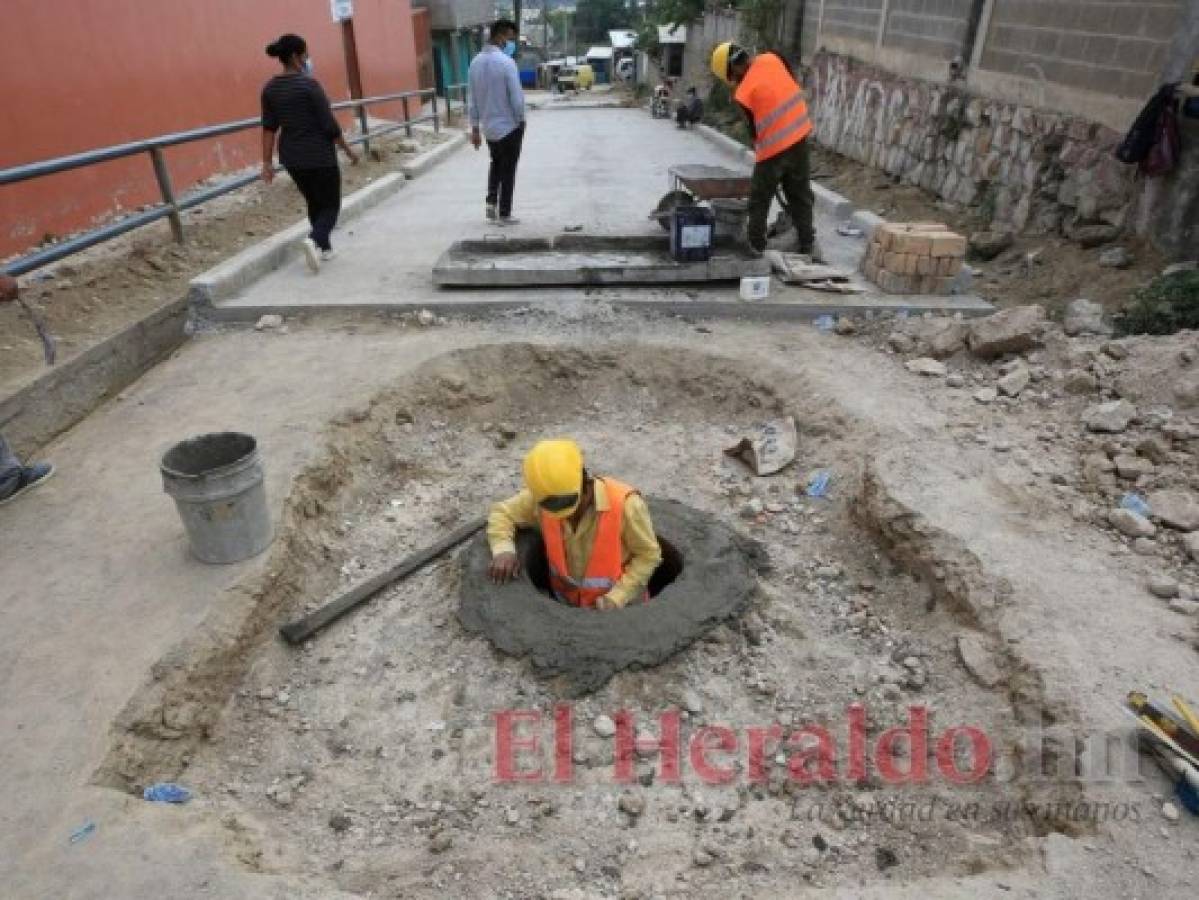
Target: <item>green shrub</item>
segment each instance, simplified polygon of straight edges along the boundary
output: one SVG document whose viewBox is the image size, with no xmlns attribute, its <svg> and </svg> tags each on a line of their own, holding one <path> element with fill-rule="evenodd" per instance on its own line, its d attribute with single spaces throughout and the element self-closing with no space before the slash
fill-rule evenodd
<svg viewBox="0 0 1199 900">
<path fill-rule="evenodd" d="M 1167 277 L 1159 277 L 1133 295 L 1132 301 L 1115 319 L 1116 331 L 1122 335 L 1142 334 L 1163 335 L 1173 334 L 1183 329 L 1199 329 L 1199 271 L 1186 271 Z"/>
</svg>

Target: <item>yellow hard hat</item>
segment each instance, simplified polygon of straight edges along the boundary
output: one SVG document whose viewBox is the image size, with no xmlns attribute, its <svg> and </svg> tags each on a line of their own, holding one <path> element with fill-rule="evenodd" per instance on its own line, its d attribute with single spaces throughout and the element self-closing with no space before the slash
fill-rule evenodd
<svg viewBox="0 0 1199 900">
<path fill-rule="evenodd" d="M 730 53 L 732 46 L 732 42 L 723 42 L 714 48 L 711 58 L 711 69 L 714 75 L 726 84 L 730 83 L 728 68 L 728 62 Z"/>
<path fill-rule="evenodd" d="M 567 518 L 577 509 L 581 498 L 583 483 L 583 453 L 574 441 L 566 439 L 541 440 L 527 454 L 523 463 L 523 473 L 526 486 L 541 509 L 558 518 Z"/>
</svg>

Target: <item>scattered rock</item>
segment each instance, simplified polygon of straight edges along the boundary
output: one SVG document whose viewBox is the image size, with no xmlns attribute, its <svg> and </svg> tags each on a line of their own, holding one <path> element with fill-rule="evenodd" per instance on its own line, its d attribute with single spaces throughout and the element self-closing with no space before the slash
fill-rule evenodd
<svg viewBox="0 0 1199 900">
<path fill-rule="evenodd" d="M 1125 431 L 1137 414 L 1137 410 L 1132 404 L 1124 399 L 1093 405 L 1085 410 L 1082 417 L 1083 424 L 1089 431 L 1099 433 L 1119 433 Z"/>
<path fill-rule="evenodd" d="M 1159 598 L 1168 600 L 1177 597 L 1179 592 L 1179 585 L 1174 579 L 1164 576 L 1154 576 L 1149 579 L 1148 586 L 1150 593 Z"/>
<path fill-rule="evenodd" d="M 1146 499 L 1154 517 L 1170 528 L 1185 532 L 1193 532 L 1199 530 L 1199 498 L 1190 492 L 1179 490 L 1161 490 L 1150 493 Z"/>
<path fill-rule="evenodd" d="M 605 714 L 600 714 L 593 722 L 593 729 L 597 735 L 603 738 L 609 738 L 615 735 L 616 730 L 616 726 L 612 718 Z"/>
<path fill-rule="evenodd" d="M 875 859 L 877 867 L 880 871 L 885 871 L 890 868 L 897 866 L 899 863 L 898 855 L 892 850 L 884 847 L 878 847 L 875 852 Z"/>
<path fill-rule="evenodd" d="M 1112 360 L 1121 361 L 1128 357 L 1130 352 L 1127 346 L 1123 343 L 1115 341 L 1107 341 L 1101 347 L 1101 352 Z"/>
<path fill-rule="evenodd" d="M 1106 335 L 1112 333 L 1112 328 L 1105 320 L 1103 307 L 1099 304 L 1084 298 L 1080 298 L 1070 303 L 1063 320 L 1063 329 L 1068 336 L 1091 335 Z"/>
<path fill-rule="evenodd" d="M 957 389 L 965 386 L 966 382 L 965 376 L 959 373 L 951 373 L 946 378 L 946 384 L 948 387 Z"/>
<path fill-rule="evenodd" d="M 969 249 L 971 256 L 982 261 L 991 261 L 1007 250 L 1011 248 L 1014 242 L 1014 237 L 1011 232 L 999 231 L 980 231 L 971 235 L 969 239 Z"/>
<path fill-rule="evenodd" d="M 1179 598 L 1171 601 L 1169 607 L 1172 611 L 1188 616 L 1194 616 L 1199 614 L 1199 601 L 1193 600 L 1188 600 Z"/>
<path fill-rule="evenodd" d="M 1153 537 L 1156 533 L 1156 527 L 1147 519 L 1130 510 L 1120 508 L 1109 511 L 1107 517 L 1110 524 L 1124 535 L 1135 538 L 1140 537 Z"/>
<path fill-rule="evenodd" d="M 274 330 L 278 329 L 282 326 L 284 321 L 282 316 L 277 314 L 267 314 L 260 317 L 255 326 L 255 330 L 259 331 Z"/>
<path fill-rule="evenodd" d="M 1021 353 L 1040 346 L 1040 337 L 1045 324 L 1045 310 L 1037 304 L 1006 309 L 987 317 L 975 320 L 971 323 L 968 336 L 968 344 L 972 353 L 982 358 L 991 359 L 1011 353 Z"/>
<path fill-rule="evenodd" d="M 984 387 L 973 394 L 973 399 L 982 404 L 990 404 L 996 401 L 999 395 L 997 389 L 993 387 Z"/>
<path fill-rule="evenodd" d="M 681 704 L 686 711 L 692 715 L 699 715 L 703 713 L 704 707 L 702 699 L 696 692 L 688 690 L 682 695 Z"/>
<path fill-rule="evenodd" d="M 907 362 L 905 366 L 909 371 L 919 375 L 931 377 L 944 377 L 947 373 L 947 368 L 944 363 L 930 357 L 921 357 Z"/>
<path fill-rule="evenodd" d="M 1162 814 L 1165 819 L 1172 823 L 1178 822 L 1180 817 L 1180 812 L 1177 806 L 1172 801 L 1167 801 L 1162 806 Z"/>
<path fill-rule="evenodd" d="M 993 688 L 1003 680 L 1003 673 L 993 656 L 979 637 L 975 635 L 964 634 L 957 637 L 957 646 L 959 657 L 967 670 L 978 683 L 987 688 Z"/>
<path fill-rule="evenodd" d="M 626 792 L 619 797 L 618 806 L 620 810 L 634 820 L 638 819 L 644 812 L 645 808 L 645 800 L 636 794 L 631 792 Z"/>
<path fill-rule="evenodd" d="M 837 320 L 834 329 L 835 333 L 842 336 L 851 336 L 857 333 L 857 326 L 851 317 L 841 316 Z"/>
<path fill-rule="evenodd" d="M 352 819 L 346 814 L 338 813 L 331 816 L 328 821 L 328 825 L 330 829 L 339 834 L 347 831 L 352 826 Z"/>
<path fill-rule="evenodd" d="M 922 322 L 915 333 L 916 342 L 923 354 L 938 360 L 947 359 L 965 348 L 968 330 L 964 323 L 955 319 L 941 317 Z"/>
<path fill-rule="evenodd" d="M 1125 454 L 1117 457 L 1114 461 L 1117 473 L 1123 478 L 1133 480 L 1152 474 L 1156 468 L 1150 460 L 1142 457 Z"/>
<path fill-rule="evenodd" d="M 693 862 L 696 867 L 708 867 L 715 861 L 715 857 L 705 849 L 701 848 L 697 848 L 694 852 L 693 857 Z"/>
<path fill-rule="evenodd" d="M 1116 226 L 1104 224 L 1076 226 L 1068 232 L 1068 236 L 1085 249 L 1092 249 L 1114 241 L 1120 236 L 1121 229 Z"/>
<path fill-rule="evenodd" d="M 891 333 L 887 340 L 888 346 L 897 353 L 904 354 L 910 353 L 915 349 L 916 343 L 915 338 L 908 334 L 899 331 Z"/>
<path fill-rule="evenodd" d="M 520 815 L 518 811 L 514 809 L 508 809 L 505 815 L 505 820 L 508 826 L 515 826 L 519 824 L 520 820 Z"/>
<path fill-rule="evenodd" d="M 1078 395 L 1094 394 L 1098 387 L 1098 382 L 1094 375 L 1084 370 L 1074 369 L 1066 373 L 1063 386 L 1067 393 Z"/>
<path fill-rule="evenodd" d="M 1191 558 L 1193 562 L 1199 563 L 1199 531 L 1185 535 L 1183 538 L 1183 546 Z"/>
<path fill-rule="evenodd" d="M 418 312 L 416 319 L 417 323 L 422 327 L 429 327 L 435 325 L 437 321 L 437 316 L 431 310 L 423 309 Z"/>
<path fill-rule="evenodd" d="M 1019 396 L 1031 381 L 1031 375 L 1027 367 L 1021 364 L 1014 368 L 997 382 L 997 386 L 1000 392 L 1006 396 L 1014 398 Z"/>
<path fill-rule="evenodd" d="M 432 853 L 437 854 L 443 853 L 450 849 L 453 845 L 453 839 L 451 835 L 446 832 L 442 831 L 433 836 L 430 841 L 429 848 Z"/>
<path fill-rule="evenodd" d="M 1122 269 L 1128 268 L 1132 263 L 1132 256 L 1126 248 L 1121 246 L 1116 246 L 1107 249 L 1100 253 L 1098 261 L 1100 266 L 1104 267 Z"/>
</svg>

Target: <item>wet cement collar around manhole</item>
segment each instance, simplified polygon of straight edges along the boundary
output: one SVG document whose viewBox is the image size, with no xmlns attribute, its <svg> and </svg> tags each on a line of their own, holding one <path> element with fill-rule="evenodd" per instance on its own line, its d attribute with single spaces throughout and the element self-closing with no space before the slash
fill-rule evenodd
<svg viewBox="0 0 1199 900">
<path fill-rule="evenodd" d="M 537 673 L 547 677 L 562 676 L 569 694 L 578 696 L 600 689 L 617 671 L 658 666 L 720 623 L 741 615 L 747 609 L 757 584 L 756 576 L 766 563 L 765 552 L 758 543 L 739 534 L 702 511 L 674 501 L 649 498 L 655 530 L 678 547 L 687 563 L 676 581 L 648 604 L 633 604 L 623 610 L 602 612 L 575 608 L 552 601 L 526 578 L 498 587 L 486 576 L 491 555 L 484 535 L 473 541 L 465 558 L 458 619 L 468 631 L 486 635 L 498 649 L 515 656 L 528 657 Z"/>
</svg>

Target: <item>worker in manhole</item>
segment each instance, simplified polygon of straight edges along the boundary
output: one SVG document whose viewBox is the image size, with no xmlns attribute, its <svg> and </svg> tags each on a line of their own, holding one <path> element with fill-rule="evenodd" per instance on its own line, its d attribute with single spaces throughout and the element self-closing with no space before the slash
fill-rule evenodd
<svg viewBox="0 0 1199 900">
<path fill-rule="evenodd" d="M 715 76 L 733 88 L 735 100 L 745 113 L 754 142 L 755 160 L 747 212 L 746 241 L 755 253 L 764 253 L 767 245 L 767 221 L 773 199 L 780 188 L 798 237 L 798 252 L 812 257 L 813 262 L 824 262 L 816 240 L 813 216 L 814 199 L 810 183 L 810 156 L 808 139 L 813 129 L 803 90 L 788 64 L 777 53 L 765 52 L 755 56 L 733 42 L 723 42 L 713 50 L 711 68 Z"/>
<path fill-rule="evenodd" d="M 630 602 L 647 602 L 649 582 L 662 560 L 662 551 L 653 527 L 647 503 L 636 490 L 612 478 L 593 476 L 586 470 L 581 448 L 572 440 L 542 440 L 529 451 L 523 462 L 524 489 L 508 500 L 495 503 L 490 510 L 487 533 L 492 556 L 490 575 L 495 583 L 505 583 L 520 575 L 520 562 L 516 550 L 516 531 L 521 528 L 539 529 L 545 550 L 549 591 L 558 601 L 574 606 L 604 610 L 620 609 Z"/>
</svg>

